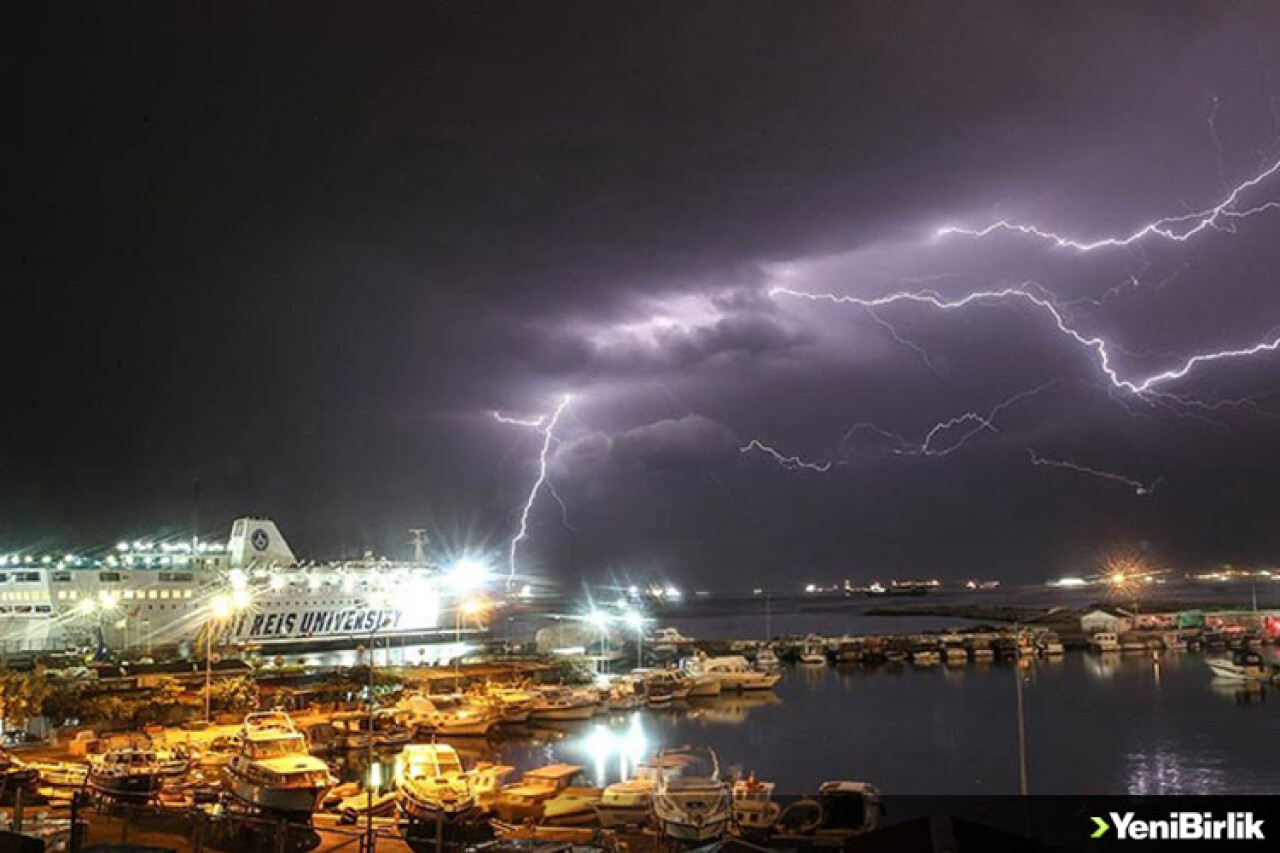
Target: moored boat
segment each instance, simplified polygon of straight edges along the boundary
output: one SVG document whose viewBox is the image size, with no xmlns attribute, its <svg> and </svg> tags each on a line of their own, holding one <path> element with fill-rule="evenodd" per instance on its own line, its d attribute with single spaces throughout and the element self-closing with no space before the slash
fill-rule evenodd
<svg viewBox="0 0 1280 853">
<path fill-rule="evenodd" d="M 1233 680 L 1266 681 L 1272 678 L 1273 672 L 1259 653 L 1249 650 L 1234 651 L 1229 657 L 1207 658 L 1206 662 L 1216 677 Z"/>
<path fill-rule="evenodd" d="M 589 785 L 582 767 L 568 764 L 553 764 L 525 772 L 519 781 L 502 787 L 496 798 L 494 810 L 500 820 L 511 822 L 543 819 L 547 801 L 570 789 L 596 791 L 595 802 L 599 802 L 599 790 Z M 594 814 L 594 809 L 589 802 L 582 811 Z"/>
<path fill-rule="evenodd" d="M 412 744 L 404 748 L 395 779 L 396 788 L 400 794 L 399 806 L 409 820 L 432 824 L 438 820 L 448 824 L 458 823 L 470 817 L 478 809 L 478 797 L 472 785 L 471 775 L 465 772 L 454 748 L 446 744 Z"/>
<path fill-rule="evenodd" d="M 164 776 L 163 767 L 153 748 L 148 745 L 136 744 L 109 749 L 91 764 L 87 777 L 88 787 L 101 798 L 123 802 L 140 803 L 148 802 L 157 797 L 161 789 Z"/>
<path fill-rule="evenodd" d="M 729 787 L 720 779 L 718 758 L 713 750 L 684 748 L 660 751 L 658 758 L 659 764 L 679 766 L 679 772 L 660 776 L 653 798 L 653 816 L 661 834 L 668 838 L 690 842 L 708 842 L 722 837 L 733 819 Z"/>
<path fill-rule="evenodd" d="M 225 770 L 228 791 L 239 800 L 255 808 L 278 812 L 311 814 L 337 782 L 325 763 L 310 754 L 305 737 L 294 725 L 290 717 L 282 712 L 262 712 L 246 716 L 240 738 L 241 750 L 228 761 Z"/>
</svg>

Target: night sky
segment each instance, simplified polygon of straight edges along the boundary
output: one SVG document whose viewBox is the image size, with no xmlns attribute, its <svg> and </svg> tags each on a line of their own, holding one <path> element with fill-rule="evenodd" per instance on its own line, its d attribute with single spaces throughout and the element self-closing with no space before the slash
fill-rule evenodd
<svg viewBox="0 0 1280 853">
<path fill-rule="evenodd" d="M 538 418 L 574 394 L 551 436 L 547 483 L 531 509 L 519 567 L 566 581 L 652 574 L 712 587 L 899 575 L 1033 579 L 1094 568 L 1106 553 L 1133 549 L 1170 568 L 1280 562 L 1280 354 L 1207 361 L 1139 393 L 1128 387 L 1199 354 L 1273 341 L 1280 326 L 1280 173 L 1262 179 L 1186 240 L 1159 233 L 1089 251 L 1006 229 L 981 237 L 937 232 L 1009 220 L 1082 243 L 1133 234 L 1150 221 L 1208 211 L 1280 160 L 1280 7 L 1270 3 L 592 3 L 58 4 L 15 31 L 7 128 L 0 549 L 97 545 L 162 530 L 222 535 L 238 514 L 272 515 L 301 556 L 406 553 L 408 527 L 426 527 L 442 549 L 480 548 L 502 565 L 537 473 L 543 432 L 493 417 Z M 947 309 L 916 301 L 867 305 L 802 300 L 776 288 L 865 299 L 930 290 L 942 300 L 1011 287 L 1019 293 Z M 933 426 L 1023 394 L 983 425 L 972 416 L 921 445 Z M 1083 339 L 1102 338 L 1115 378 L 1103 372 L 1098 348 L 1061 332 L 1047 305 Z M 755 439 L 812 467 L 785 465 L 748 444 Z M 1177 236 L 1201 220 L 1165 224 Z"/>
</svg>

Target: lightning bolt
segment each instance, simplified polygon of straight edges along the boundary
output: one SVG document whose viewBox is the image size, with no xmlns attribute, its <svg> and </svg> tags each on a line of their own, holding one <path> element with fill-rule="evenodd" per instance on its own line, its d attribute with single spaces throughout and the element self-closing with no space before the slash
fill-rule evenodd
<svg viewBox="0 0 1280 853">
<path fill-rule="evenodd" d="M 1138 496 L 1146 496 L 1152 494 L 1163 478 L 1158 478 L 1149 484 L 1117 473 L 1104 471 L 1081 465 L 1069 461 L 1048 459 L 1038 456 L 1034 450 L 1029 448 L 1028 451 L 1032 465 L 1053 467 L 1072 471 L 1125 484 L 1133 488 Z"/>
<path fill-rule="evenodd" d="M 516 574 L 518 547 L 528 536 L 529 516 L 539 494 L 548 478 L 548 461 L 550 450 L 555 439 L 554 431 L 562 414 L 572 401 L 572 396 L 566 394 L 550 415 L 539 419 L 535 424 L 531 422 L 521 422 L 511 419 L 503 422 L 518 423 L 523 426 L 534 426 L 542 432 L 543 440 L 539 456 L 539 465 L 538 474 L 522 507 L 519 519 L 518 530 L 509 545 L 509 562 L 508 589 L 514 582 Z"/>
<path fill-rule="evenodd" d="M 789 470 L 807 470 L 819 473 L 828 473 L 832 467 L 833 463 L 829 461 L 822 463 L 815 463 L 806 461 L 797 456 L 788 456 L 753 438 L 748 444 L 739 448 L 741 453 L 756 451 L 764 453 L 770 456 L 782 467 Z"/>
<path fill-rule="evenodd" d="M 942 310 L 957 310 L 976 303 L 998 301 L 1025 301 L 1049 315 L 1059 332 L 1095 354 L 1101 371 L 1115 388 L 1140 396 L 1152 394 L 1157 386 L 1180 380 L 1202 365 L 1280 350 L 1280 335 L 1274 331 L 1264 340 L 1248 346 L 1198 354 L 1185 358 L 1180 366 L 1138 378 L 1123 378 L 1112 363 L 1111 348 L 1119 348 L 1100 337 L 1087 335 L 1072 327 L 1052 300 L 1032 293 L 1022 287 L 977 291 L 950 300 L 933 291 L 898 292 L 874 298 L 866 298 L 828 293 L 812 293 L 776 286 L 769 291 L 770 295 L 783 295 L 806 300 L 875 308 L 903 302 L 927 305 Z"/>
<path fill-rule="evenodd" d="M 1106 237 L 1090 242 L 1064 236 L 1035 225 L 1000 220 L 978 229 L 949 226 L 939 229 L 935 234 L 940 237 L 955 235 L 982 238 L 999 231 L 1010 232 L 1034 237 L 1052 244 L 1057 247 L 1083 252 L 1090 252 L 1100 249 L 1130 246 L 1148 238 L 1162 239 L 1173 242 L 1185 242 L 1207 230 L 1232 230 L 1232 222 L 1268 211 L 1280 209 L 1280 202 L 1267 202 L 1246 210 L 1235 209 L 1242 195 L 1273 177 L 1280 169 L 1279 159 L 1258 173 L 1237 185 L 1216 205 L 1196 212 L 1154 220 L 1127 235 Z"/>
<path fill-rule="evenodd" d="M 496 421 L 503 424 L 520 426 L 531 428 L 537 428 L 541 427 L 546 417 L 545 415 L 534 419 L 526 419 L 508 416 L 504 415 L 497 411 L 493 411 L 492 415 Z"/>
</svg>

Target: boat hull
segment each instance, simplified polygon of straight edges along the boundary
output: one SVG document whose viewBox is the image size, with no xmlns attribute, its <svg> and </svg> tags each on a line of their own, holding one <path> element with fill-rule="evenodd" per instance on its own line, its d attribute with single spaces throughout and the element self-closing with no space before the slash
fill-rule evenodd
<svg viewBox="0 0 1280 853">
<path fill-rule="evenodd" d="M 160 774 L 144 774 L 125 776 L 104 776 L 90 772 L 88 779 L 88 786 L 92 791 L 100 796 L 118 801 L 144 803 L 158 797 L 162 783 Z"/>
<path fill-rule="evenodd" d="M 239 800 L 251 806 L 268 811 L 310 814 L 318 809 L 329 788 L 312 786 L 305 787 L 275 788 L 256 783 L 228 771 L 226 775 L 228 790 Z"/>
</svg>

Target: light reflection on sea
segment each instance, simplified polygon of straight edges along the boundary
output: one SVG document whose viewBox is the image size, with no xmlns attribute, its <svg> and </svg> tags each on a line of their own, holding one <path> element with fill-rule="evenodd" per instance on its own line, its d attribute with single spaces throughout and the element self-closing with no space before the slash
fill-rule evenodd
<svg viewBox="0 0 1280 853">
<path fill-rule="evenodd" d="M 609 715 L 587 722 L 520 730 L 493 742 L 476 739 L 455 741 L 466 759 L 497 761 L 523 769 L 555 761 L 581 764 L 602 784 L 622 778 L 638 757 L 665 745 L 706 744 L 718 751 L 723 767 L 755 772 L 785 792 L 811 792 L 825 779 L 869 780 L 888 793 L 1013 793 L 1017 790 L 1014 673 L 1008 664 L 970 664 L 964 667 L 788 668 L 775 693 L 696 700 L 679 709 Z M 1060 660 L 1037 661 L 1025 680 L 1030 783 L 1032 793 L 1271 793 L 1278 779 L 1268 747 L 1280 733 L 1275 703 L 1257 689 L 1214 681 L 1200 654 L 1164 654 L 1156 667 L 1151 654 L 1097 656 L 1073 652 Z"/>
</svg>

